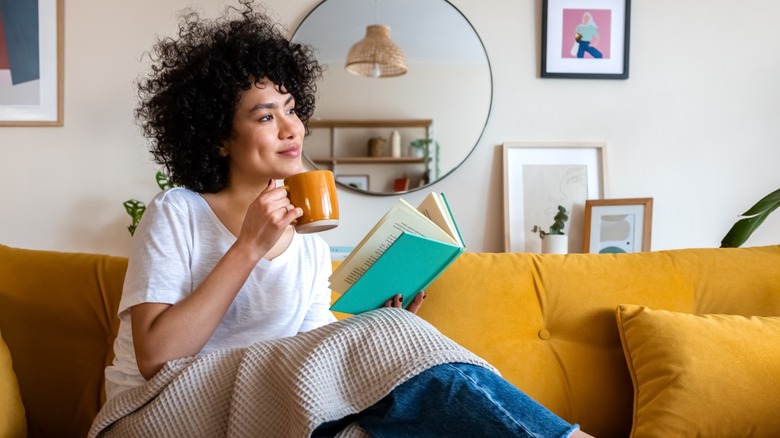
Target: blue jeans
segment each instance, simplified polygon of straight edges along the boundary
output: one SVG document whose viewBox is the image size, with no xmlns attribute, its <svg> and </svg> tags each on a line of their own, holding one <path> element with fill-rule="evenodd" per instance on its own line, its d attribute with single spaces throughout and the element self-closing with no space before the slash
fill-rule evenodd
<svg viewBox="0 0 780 438">
<path fill-rule="evenodd" d="M 350 422 L 357 422 L 371 437 L 477 437 L 481 436 L 500 437 L 568 437 L 578 426 L 569 424 L 533 400 L 501 377 L 485 368 L 468 364 L 454 363 L 435 366 L 401 384 L 382 400 L 365 410 L 340 420 L 323 424 L 314 431 L 312 437 L 333 436 Z"/>
<path fill-rule="evenodd" d="M 595 48 L 590 46 L 590 41 L 580 41 L 577 56 L 577 58 L 583 58 L 585 52 L 589 53 L 592 57 L 598 59 L 603 57 L 603 55 L 600 51 Z"/>
</svg>

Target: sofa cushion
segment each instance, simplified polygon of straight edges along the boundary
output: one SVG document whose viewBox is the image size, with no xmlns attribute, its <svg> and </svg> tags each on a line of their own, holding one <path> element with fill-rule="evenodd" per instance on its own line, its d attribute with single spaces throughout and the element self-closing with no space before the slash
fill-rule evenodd
<svg viewBox="0 0 780 438">
<path fill-rule="evenodd" d="M 104 370 L 113 358 L 112 344 L 118 326 L 117 309 L 127 262 L 124 258 L 101 255 L 18 249 L 0 245 L 0 329 L 7 345 L 12 353 L 16 375 L 27 419 L 27 430 L 29 438 L 44 437 L 85 436 L 103 401 Z"/>
<path fill-rule="evenodd" d="M 12 362 L 10 352 L 4 342 L 0 332 L 0 437 L 6 437 L 13 438 L 26 436 L 26 420 L 16 377 L 12 367 Z"/>
<path fill-rule="evenodd" d="M 780 436 L 780 417 L 776 414 L 780 401 L 780 322 L 780 317 L 748 317 L 733 315 L 698 315 L 660 310 L 634 305 L 622 305 L 617 308 L 618 327 L 634 387 L 634 408 L 632 437 L 689 436 L 727 437 L 738 436 Z"/>
</svg>

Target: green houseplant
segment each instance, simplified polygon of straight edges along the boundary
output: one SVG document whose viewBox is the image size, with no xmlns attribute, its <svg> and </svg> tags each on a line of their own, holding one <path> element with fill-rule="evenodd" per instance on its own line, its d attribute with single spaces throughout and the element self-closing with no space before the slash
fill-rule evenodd
<svg viewBox="0 0 780 438">
<path fill-rule="evenodd" d="M 127 213 L 131 218 L 131 223 L 127 228 L 132 237 L 145 211 L 146 207 L 144 203 L 135 199 L 131 199 L 124 202 L 123 204 Z M 161 171 L 158 171 L 155 177 L 158 187 L 163 190 L 173 187 L 173 185 Z"/>
<path fill-rule="evenodd" d="M 410 142 L 409 145 L 410 149 L 422 151 L 421 152 L 422 157 L 427 158 L 431 157 L 430 148 L 431 143 L 433 143 L 435 148 L 434 159 L 434 178 L 438 178 L 440 175 L 439 154 L 440 150 L 440 146 L 438 142 L 430 138 L 419 138 Z"/>
<path fill-rule="evenodd" d="M 764 221 L 769 215 L 780 206 L 780 189 L 778 189 L 763 198 L 747 211 L 740 216 L 741 217 L 732 227 L 720 243 L 722 248 L 730 247 L 735 248 L 741 246 L 750 236 Z"/>
<path fill-rule="evenodd" d="M 542 239 L 546 235 L 563 235 L 564 231 L 565 223 L 569 218 L 567 211 L 563 206 L 559 205 L 558 210 L 556 214 L 553 218 L 554 222 L 548 229 L 548 231 L 544 231 L 544 229 L 537 225 L 533 226 L 531 232 L 539 234 Z"/>
<path fill-rule="evenodd" d="M 538 233 L 542 241 L 541 250 L 542 254 L 564 254 L 568 253 L 568 237 L 564 233 L 565 224 L 569 217 L 567 211 L 563 206 L 559 205 L 556 213 L 553 219 L 553 223 L 546 232 L 542 227 L 536 225 L 530 230 L 534 233 Z"/>
</svg>

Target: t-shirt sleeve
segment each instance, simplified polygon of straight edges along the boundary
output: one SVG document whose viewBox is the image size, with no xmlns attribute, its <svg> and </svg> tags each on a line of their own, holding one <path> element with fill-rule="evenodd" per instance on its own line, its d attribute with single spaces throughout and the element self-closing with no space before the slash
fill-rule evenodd
<svg viewBox="0 0 780 438">
<path fill-rule="evenodd" d="M 191 259 L 192 233 L 188 218 L 186 203 L 178 201 L 167 191 L 158 195 L 148 206 L 133 238 L 133 247 L 129 260 L 119 310 L 120 314 L 135 305 L 148 302 L 174 304 L 190 293 L 192 289 Z"/>
<path fill-rule="evenodd" d="M 299 330 L 301 332 L 309 331 L 337 320 L 329 309 L 331 301 L 331 292 L 328 279 L 332 272 L 332 267 L 329 248 L 322 240 L 316 252 L 316 268 L 314 280 L 314 285 L 312 293 L 312 303 L 307 313 Z"/>
</svg>

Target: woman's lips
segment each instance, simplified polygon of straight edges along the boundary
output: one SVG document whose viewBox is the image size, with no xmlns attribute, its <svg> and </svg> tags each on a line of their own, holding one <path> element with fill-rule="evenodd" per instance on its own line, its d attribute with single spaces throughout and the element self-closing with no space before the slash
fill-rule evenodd
<svg viewBox="0 0 780 438">
<path fill-rule="evenodd" d="M 301 153 L 301 147 L 297 145 L 294 145 L 289 147 L 285 148 L 278 152 L 278 154 L 284 156 L 288 158 L 296 158 L 300 157 Z"/>
</svg>

